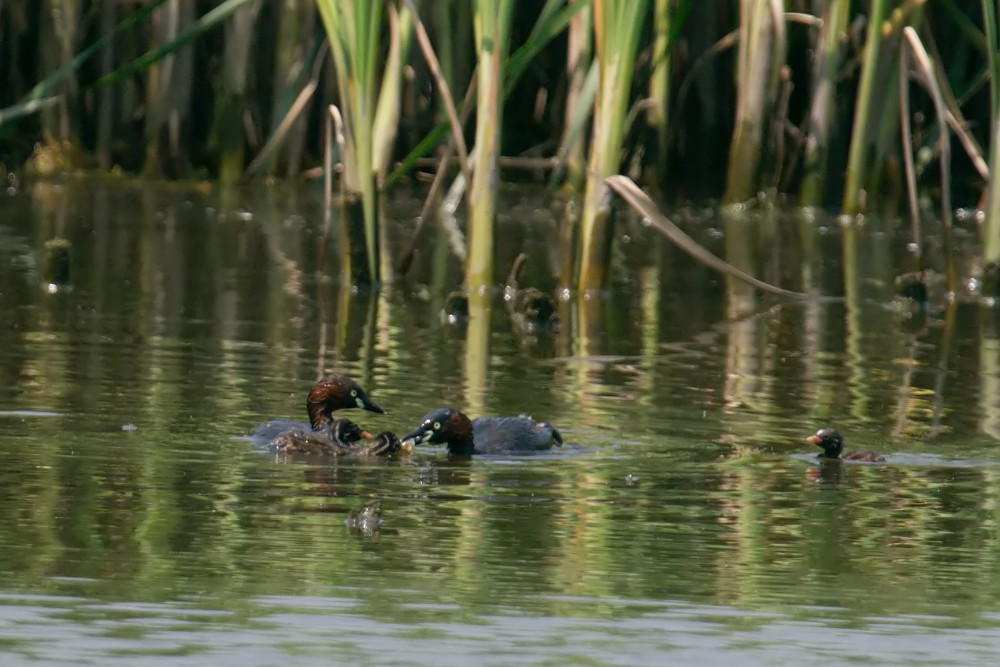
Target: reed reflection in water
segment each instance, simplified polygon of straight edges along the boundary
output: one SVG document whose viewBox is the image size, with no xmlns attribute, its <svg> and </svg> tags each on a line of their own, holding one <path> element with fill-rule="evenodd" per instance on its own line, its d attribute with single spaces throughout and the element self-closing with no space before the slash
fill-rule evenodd
<svg viewBox="0 0 1000 667">
<path fill-rule="evenodd" d="M 996 329 L 993 312 L 964 301 L 914 314 L 894 305 L 891 282 L 898 252 L 894 220 L 844 230 L 830 219 L 805 225 L 791 213 L 771 212 L 735 222 L 682 210 L 686 228 L 713 252 L 772 282 L 847 298 L 780 304 L 714 276 L 634 222 L 626 223 L 615 288 L 603 299 L 561 301 L 558 329 L 527 334 L 513 325 L 498 297 L 463 326 L 441 324 L 442 293 L 460 282 L 460 263 L 433 247 L 422 249 L 411 278 L 372 294 L 356 294 L 327 277 L 317 192 L 282 188 L 247 190 L 239 210 L 221 207 L 212 193 L 72 181 L 38 185 L 0 202 L 0 410 L 0 573 L 0 650 L 28 660 L 180 654 L 224 662 L 322 656 L 337 646 L 344 659 L 371 662 L 490 654 L 497 663 L 532 655 L 613 663 L 742 655 L 752 662 L 868 657 L 877 663 L 914 659 L 969 664 L 996 655 L 998 530 Z M 324 369 L 354 376 L 389 413 L 359 417 L 369 430 L 407 430 L 431 407 L 454 404 L 473 415 L 530 413 L 559 425 L 568 445 L 537 457 L 452 460 L 432 447 L 391 462 L 342 460 L 281 463 L 237 437 L 268 416 L 302 417 L 305 392 Z M 499 222 L 500 268 L 529 252 L 522 285 L 552 286 L 545 230 L 522 212 L 544 207 L 528 191 Z M 889 454 L 887 465 L 816 464 L 805 436 L 826 424 L 837 424 L 851 443 Z M 46 290 L 45 243 L 56 237 L 69 241 L 69 282 Z M 385 520 L 373 534 L 349 530 L 349 513 L 378 500 Z M 417 200 L 389 202 L 388 215 L 405 227 Z M 902 651 L 899 635 L 922 638 Z"/>
</svg>

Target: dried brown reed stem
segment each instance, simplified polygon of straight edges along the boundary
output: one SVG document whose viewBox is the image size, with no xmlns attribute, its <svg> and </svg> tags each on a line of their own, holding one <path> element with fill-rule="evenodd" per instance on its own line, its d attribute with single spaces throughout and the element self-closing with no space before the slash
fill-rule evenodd
<svg viewBox="0 0 1000 667">
<path fill-rule="evenodd" d="M 941 184 L 941 218 L 944 228 L 945 244 L 947 259 L 948 290 L 955 292 L 958 280 L 954 260 L 952 234 L 951 162 L 950 136 L 947 123 L 947 113 L 942 93 L 933 71 L 934 67 L 916 31 L 912 27 L 908 26 L 903 29 L 903 36 L 912 53 L 920 75 L 919 79 L 930 94 L 935 108 L 939 134 L 940 148 L 939 152 Z"/>
<path fill-rule="evenodd" d="M 314 59 L 311 76 L 297 96 L 285 115 L 278 124 L 274 132 L 244 171 L 244 176 L 247 177 L 257 173 L 264 164 L 271 158 L 273 154 L 282 144 L 288 134 L 307 107 L 318 87 L 321 68 L 328 52 L 328 47 L 324 44 Z"/>
<path fill-rule="evenodd" d="M 699 244 L 660 212 L 654 202 L 627 176 L 615 175 L 605 179 L 608 185 L 643 217 L 651 225 L 682 250 L 712 269 L 746 283 L 762 291 L 785 297 L 807 297 L 810 295 L 781 288 L 762 281 L 717 257 Z"/>
<path fill-rule="evenodd" d="M 467 181 L 471 182 L 471 169 L 463 129 L 464 123 L 459 119 L 450 87 L 441 70 L 441 66 L 435 53 L 424 25 L 420 18 L 412 0 L 404 0 L 407 6 L 414 17 L 414 24 L 417 40 L 436 86 L 438 90 L 452 129 L 451 138 L 456 151 L 460 167 Z"/>
</svg>

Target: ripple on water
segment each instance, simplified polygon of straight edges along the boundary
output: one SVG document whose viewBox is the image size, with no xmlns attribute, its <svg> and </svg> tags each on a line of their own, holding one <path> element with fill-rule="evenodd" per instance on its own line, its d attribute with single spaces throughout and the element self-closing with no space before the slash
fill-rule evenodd
<svg viewBox="0 0 1000 667">
<path fill-rule="evenodd" d="M 60 417 L 64 416 L 64 413 L 50 411 L 28 410 L 0 410 L 0 417 L 12 417 L 35 418 L 41 418 Z"/>
<path fill-rule="evenodd" d="M 536 661 L 617 665 L 706 664 L 764 665 L 781 664 L 826 665 L 861 660 L 869 664 L 988 665 L 1000 655 L 1000 626 L 986 614 L 958 632 L 942 631 L 968 621 L 954 617 L 913 615 L 852 617 L 847 609 L 800 608 L 789 613 L 754 611 L 721 605 L 574 596 L 538 596 L 537 611 L 518 606 L 495 605 L 473 612 L 463 605 L 425 603 L 426 590 L 386 590 L 388 605 L 380 612 L 370 611 L 362 589 L 344 588 L 335 596 L 265 596 L 239 603 L 237 614 L 203 599 L 196 609 L 190 603 L 105 604 L 86 599 L 70 604 L 62 597 L 51 599 L 51 606 L 14 607 L 0 603 L 0 641 L 7 656 L 42 662 L 94 661 L 109 665 L 198 664 L 232 665 L 299 664 L 359 663 L 376 664 L 495 665 Z"/>
<path fill-rule="evenodd" d="M 903 331 L 867 287 L 859 310 L 821 301 L 760 307 L 755 314 L 731 319 L 726 290 L 687 259 L 658 255 L 653 243 L 622 263 L 613 296 L 588 313 L 562 301 L 560 332 L 530 338 L 515 333 L 499 301 L 489 331 L 438 325 L 442 295 L 420 283 L 459 281 L 460 266 L 432 252 L 418 256 L 409 282 L 349 295 L 321 259 L 322 194 L 279 186 L 226 193 L 237 224 L 216 199 L 71 179 L 49 198 L 20 197 L 25 210 L 0 210 L 0 225 L 16 234 L 14 251 L 0 232 L 0 408 L 0 663 L 149 665 L 400 664 L 842 664 L 998 664 L 1000 531 L 995 530 L 1000 481 L 996 473 L 996 333 L 979 308 L 957 303 L 958 324 Z M 568 446 L 530 457 L 479 457 L 462 463 L 431 447 L 395 461 L 315 460 L 281 464 L 238 436 L 271 417 L 304 418 L 304 396 L 319 374 L 332 369 L 355 377 L 390 414 L 349 413 L 369 431 L 407 431 L 431 408 L 452 404 L 473 416 L 529 413 L 560 428 Z M 810 476 L 815 451 L 800 438 L 826 422 L 842 425 L 867 446 L 893 451 L 887 464 L 834 466 L 834 474 Z M 73 290 L 44 294 L 34 260 L 45 235 L 38 225 L 64 206 L 74 215 L 55 217 L 73 244 Z M 541 224 L 496 235 L 506 262 L 523 247 L 533 254 L 524 279 L 550 280 Z M 820 240 L 816 283 L 827 294 L 844 288 L 837 266 L 845 242 L 835 221 L 818 221 L 835 232 Z M 888 285 L 880 252 L 892 244 L 865 242 L 857 268 L 866 286 Z M 345 527 L 344 517 L 377 500 L 385 522 L 367 534 Z M 535 217 L 523 204 L 504 225 Z M 389 229 L 410 234 L 410 215 Z"/>
</svg>

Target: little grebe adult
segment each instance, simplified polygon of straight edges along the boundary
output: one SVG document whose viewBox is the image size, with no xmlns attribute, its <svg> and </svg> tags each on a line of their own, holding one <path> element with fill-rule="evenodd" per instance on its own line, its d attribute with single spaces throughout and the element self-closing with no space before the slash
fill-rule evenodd
<svg viewBox="0 0 1000 667">
<path fill-rule="evenodd" d="M 885 462 L 885 457 L 877 453 L 869 451 L 855 451 L 843 452 L 843 436 L 834 428 L 823 428 L 807 438 L 807 441 L 822 448 L 823 452 L 817 456 L 824 459 L 838 459 L 865 462 Z"/>
<path fill-rule="evenodd" d="M 548 449 L 555 444 L 561 445 L 563 441 L 560 432 L 547 422 L 539 422 L 527 416 L 507 417 L 482 417 L 472 420 L 455 408 L 438 408 L 422 417 L 419 426 L 402 439 L 402 446 L 406 447 L 421 443 L 446 444 L 449 453 L 464 456 L 476 454 L 502 454 L 506 453 L 525 454 Z"/>
<path fill-rule="evenodd" d="M 284 432 L 297 429 L 307 432 L 312 431 L 321 431 L 334 421 L 332 414 L 335 410 L 359 408 L 380 414 L 386 412 L 370 399 L 365 391 L 351 378 L 338 374 L 330 374 L 318 381 L 308 394 L 306 406 L 310 424 L 282 418 L 271 419 L 257 426 L 250 434 L 252 438 L 264 441 L 272 441 Z"/>
</svg>

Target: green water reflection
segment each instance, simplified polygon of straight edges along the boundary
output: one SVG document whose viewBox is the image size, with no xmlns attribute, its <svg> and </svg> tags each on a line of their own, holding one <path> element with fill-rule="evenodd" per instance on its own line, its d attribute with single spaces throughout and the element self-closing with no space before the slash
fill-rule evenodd
<svg viewBox="0 0 1000 667">
<path fill-rule="evenodd" d="M 487 318 L 463 328 L 440 324 L 441 291 L 454 288 L 461 274 L 456 260 L 426 246 L 410 279 L 373 297 L 350 294 L 325 276 L 317 192 L 274 188 L 243 192 L 240 210 L 221 209 L 214 194 L 71 181 L 35 186 L 0 201 L 0 531 L 0 651 L 26 659 L 187 657 L 249 663 L 339 656 L 346 662 L 480 656 L 484 665 L 540 656 L 553 662 L 654 663 L 669 651 L 679 660 L 731 654 L 775 660 L 851 660 L 987 661 L 999 651 L 1000 571 L 997 336 L 992 311 L 964 303 L 914 320 L 891 307 L 892 268 L 900 250 L 891 225 L 869 224 L 844 234 L 833 220 L 804 225 L 775 213 L 739 225 L 692 213 L 687 224 L 701 242 L 762 277 L 795 288 L 810 284 L 847 300 L 778 305 L 734 288 L 629 221 L 613 297 L 598 303 L 562 303 L 559 331 L 530 337 L 515 330 L 498 302 Z M 561 451 L 531 458 L 452 461 L 432 448 L 400 460 L 280 463 L 238 436 L 270 416 L 302 417 L 304 394 L 324 368 L 355 376 L 389 414 L 356 416 L 367 428 L 403 431 L 432 406 L 454 404 L 475 413 L 530 413 L 558 424 L 569 444 Z M 501 268 L 523 250 L 531 254 L 525 280 L 549 289 L 545 240 L 552 232 L 539 199 L 527 192 L 500 220 Z M 853 443 L 890 453 L 890 464 L 815 466 L 805 436 L 828 422 L 839 425 Z M 70 279 L 53 292 L 46 288 L 45 243 L 56 236 L 70 241 Z M 344 526 L 348 513 L 377 498 L 386 520 L 377 536 L 358 536 Z M 393 203 L 401 238 L 417 200 Z M 899 636 L 946 638 L 899 653 Z M 816 255 L 803 263 L 800 245 Z"/>
</svg>

